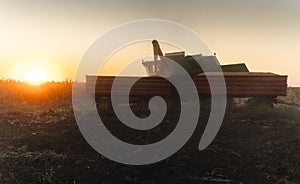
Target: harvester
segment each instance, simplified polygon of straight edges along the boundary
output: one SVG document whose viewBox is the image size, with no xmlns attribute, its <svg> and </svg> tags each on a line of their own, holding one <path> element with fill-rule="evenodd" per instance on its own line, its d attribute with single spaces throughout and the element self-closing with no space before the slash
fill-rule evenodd
<svg viewBox="0 0 300 184">
<path fill-rule="evenodd" d="M 287 92 L 287 76 L 266 72 L 249 72 L 247 66 L 243 63 L 227 65 L 220 65 L 218 60 L 215 54 L 207 56 L 201 54 L 195 55 L 185 55 L 185 52 L 163 53 L 157 41 L 152 40 L 154 56 L 154 61 L 143 61 L 142 63 L 145 68 L 148 77 L 143 77 L 136 82 L 130 91 L 130 98 L 148 99 L 147 100 L 153 96 L 160 96 L 169 99 L 176 94 L 174 87 L 166 78 L 181 74 L 165 60 L 170 59 L 180 65 L 191 77 L 197 89 L 200 98 L 210 96 L 211 92 L 207 76 L 216 77 L 224 77 L 226 86 L 226 94 L 228 98 L 242 97 L 246 97 L 255 101 L 267 103 L 271 105 L 275 102 L 278 96 L 286 96 Z M 88 76 L 86 78 L 86 89 L 88 93 L 95 93 L 96 102 L 99 102 L 104 99 L 110 99 L 112 86 L 115 78 L 114 76 Z M 122 76 L 118 76 L 120 82 L 115 90 L 115 94 L 120 95 L 124 95 L 129 80 L 135 80 L 135 77 Z M 215 69 L 221 66 L 221 71 Z M 91 86 L 91 84 L 96 84 L 95 86 Z M 205 67 L 205 71 L 203 70 L 203 66 Z"/>
<path fill-rule="evenodd" d="M 216 69 L 220 64 L 215 54 L 210 56 L 205 56 L 201 54 L 197 55 L 186 56 L 184 51 L 178 52 L 167 53 L 164 55 L 156 39 L 151 42 L 153 43 L 154 60 L 152 61 L 142 62 L 146 70 L 147 75 L 150 76 L 161 75 L 159 76 L 169 77 L 177 74 L 180 72 L 174 71 L 176 69 L 171 67 L 173 66 L 168 64 L 168 62 L 164 58 L 170 59 L 170 60 L 174 61 L 182 67 L 188 72 L 191 77 L 195 77 L 199 74 L 204 73 L 204 70 L 200 66 L 205 66 L 205 72 L 218 72 Z M 244 63 L 238 63 L 240 64 L 222 65 L 221 68 L 223 72 L 250 72 Z M 161 60 L 158 59 L 160 56 Z"/>
</svg>

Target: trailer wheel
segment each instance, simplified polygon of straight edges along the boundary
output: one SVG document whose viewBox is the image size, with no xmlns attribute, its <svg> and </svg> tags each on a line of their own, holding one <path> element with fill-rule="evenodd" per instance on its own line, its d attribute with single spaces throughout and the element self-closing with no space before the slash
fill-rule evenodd
<svg viewBox="0 0 300 184">
<path fill-rule="evenodd" d="M 253 97 L 248 100 L 247 103 L 251 105 L 266 105 L 272 108 L 274 108 L 274 104 L 277 100 L 276 101 L 276 96 L 260 96 L 256 97 Z"/>
</svg>

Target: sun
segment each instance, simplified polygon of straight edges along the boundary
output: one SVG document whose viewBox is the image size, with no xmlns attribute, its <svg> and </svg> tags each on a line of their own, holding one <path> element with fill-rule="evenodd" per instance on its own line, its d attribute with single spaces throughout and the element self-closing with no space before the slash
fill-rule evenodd
<svg viewBox="0 0 300 184">
<path fill-rule="evenodd" d="M 11 69 L 7 71 L 8 75 L 12 79 L 34 85 L 39 85 L 46 82 L 51 81 L 61 81 L 64 75 L 61 71 L 61 69 L 55 63 L 55 61 L 51 61 L 43 58 L 27 58 L 16 62 L 11 68 Z"/>
<path fill-rule="evenodd" d="M 26 82 L 28 82 L 30 84 L 35 85 L 39 85 L 44 82 L 48 81 L 48 75 L 46 71 L 42 69 L 37 67 L 34 67 L 29 69 L 25 72 L 25 76 L 24 77 Z"/>
</svg>

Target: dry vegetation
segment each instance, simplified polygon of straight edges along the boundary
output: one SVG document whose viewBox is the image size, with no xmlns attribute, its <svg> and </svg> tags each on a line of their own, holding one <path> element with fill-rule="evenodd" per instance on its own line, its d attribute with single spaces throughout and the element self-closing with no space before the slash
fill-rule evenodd
<svg viewBox="0 0 300 184">
<path fill-rule="evenodd" d="M 11 104 L 16 105 L 16 103 L 21 104 L 47 104 L 51 105 L 59 103 L 63 103 L 64 106 L 67 103 L 71 103 L 71 92 L 72 84 L 70 81 L 58 82 L 50 82 L 39 85 L 32 85 L 24 82 L 20 82 L 11 80 L 0 80 L 0 102 L 6 105 L 10 105 Z"/>
<path fill-rule="evenodd" d="M 95 151 L 86 143 L 77 127 L 73 114 L 71 104 L 71 93 L 72 83 L 68 82 L 54 83 L 47 83 L 40 86 L 34 86 L 14 81 L 0 81 L 0 183 L 112 183 L 244 183 L 299 183 L 300 173 L 300 116 L 298 106 L 276 104 L 274 109 L 262 104 L 246 105 L 240 107 L 232 106 L 227 110 L 224 122 L 218 135 L 214 141 L 206 150 L 198 152 L 197 145 L 207 117 L 205 113 L 201 114 L 201 119 L 198 127 L 190 141 L 178 153 L 163 161 L 155 164 L 144 166 L 130 166 L 116 163 L 103 157 Z M 300 89 L 294 88 L 288 88 L 288 97 L 279 97 L 286 102 L 300 103 Z M 118 120 L 110 114 L 103 117 L 111 124 L 117 124 Z M 166 122 L 176 123 L 172 114 L 166 118 Z M 118 131 L 126 137 L 126 132 Z M 149 135 L 152 131 L 143 133 Z"/>
</svg>

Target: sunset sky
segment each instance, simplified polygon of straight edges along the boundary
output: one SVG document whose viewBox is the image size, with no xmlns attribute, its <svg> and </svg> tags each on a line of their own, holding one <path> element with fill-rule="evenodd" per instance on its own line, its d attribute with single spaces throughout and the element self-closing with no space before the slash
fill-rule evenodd
<svg viewBox="0 0 300 184">
<path fill-rule="evenodd" d="M 31 0 L 0 0 L 0 79 L 12 78 L 24 80 L 28 72 L 36 68 L 43 70 L 46 74 L 48 80 L 59 80 L 72 79 L 78 63 L 89 46 L 102 34 L 114 27 L 125 22 L 142 19 L 160 19 L 172 21 L 183 25 L 194 31 L 203 38 L 212 52 L 216 52 L 221 64 L 245 62 L 250 71 L 272 72 L 289 75 L 289 86 L 300 86 L 300 0 L 294 0 L 185 0 L 154 0 L 148 1 L 144 0 L 96 1 L 63 1 L 53 0 L 49 1 Z M 116 62 L 129 62 L 135 57 L 152 54 L 152 42 L 140 44 L 137 52 L 132 49 L 120 50 L 112 60 L 112 64 Z M 174 51 L 174 47 L 162 45 L 163 52 Z M 142 68 L 137 68 L 135 72 L 140 73 Z"/>
</svg>

